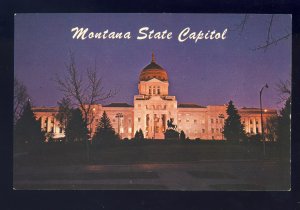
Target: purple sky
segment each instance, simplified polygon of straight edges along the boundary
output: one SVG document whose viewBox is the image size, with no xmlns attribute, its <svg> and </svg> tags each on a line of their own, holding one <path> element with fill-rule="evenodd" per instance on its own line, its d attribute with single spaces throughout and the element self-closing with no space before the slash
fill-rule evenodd
<svg viewBox="0 0 300 210">
<path fill-rule="evenodd" d="M 58 91 L 57 86 L 54 80 L 55 75 L 63 76 L 66 71 L 65 65 L 69 62 L 69 50 L 74 52 L 77 65 L 84 75 L 87 66 L 93 65 L 96 58 L 98 73 L 105 78 L 104 85 L 107 89 L 114 88 L 119 89 L 119 94 L 104 103 L 125 102 L 133 105 L 133 97 L 137 92 L 137 88 L 139 73 L 151 60 L 151 52 L 155 53 L 157 63 L 167 70 L 170 84 L 169 94 L 176 96 L 179 103 L 196 103 L 202 105 L 225 104 L 231 99 L 237 107 L 259 107 L 259 91 L 266 82 L 270 88 L 263 91 L 263 103 L 265 107 L 280 108 L 276 84 L 281 80 L 288 80 L 291 76 L 291 38 L 282 41 L 271 47 L 265 52 L 261 50 L 256 51 L 250 50 L 266 42 L 266 40 L 270 15 L 250 15 L 243 32 L 232 30 L 228 31 L 226 40 L 200 40 L 196 43 L 192 40 L 181 43 L 177 41 L 177 35 L 184 27 L 190 27 L 192 31 L 198 31 L 217 30 L 222 31 L 226 28 L 233 29 L 242 21 L 244 15 L 228 14 L 224 15 L 218 14 L 16 14 L 15 19 L 15 67 L 14 71 L 17 78 L 25 84 L 35 106 L 56 106 L 58 100 L 62 98 L 62 93 Z M 78 40 L 72 39 L 71 28 L 76 27 L 88 27 L 90 31 L 99 32 L 106 30 L 120 32 L 130 31 L 132 35 L 131 40 Z M 173 32 L 173 38 L 169 40 L 136 40 L 139 28 L 146 26 L 157 31 L 169 30 Z M 291 30 L 291 15 L 275 15 L 271 34 L 275 38 L 284 35 Z"/>
</svg>

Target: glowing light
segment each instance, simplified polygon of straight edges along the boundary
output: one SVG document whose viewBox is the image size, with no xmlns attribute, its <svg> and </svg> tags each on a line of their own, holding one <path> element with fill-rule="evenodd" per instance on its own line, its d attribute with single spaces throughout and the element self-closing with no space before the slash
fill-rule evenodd
<svg viewBox="0 0 300 210">
<path fill-rule="evenodd" d="M 267 109 L 264 109 L 264 112 L 267 112 Z"/>
</svg>

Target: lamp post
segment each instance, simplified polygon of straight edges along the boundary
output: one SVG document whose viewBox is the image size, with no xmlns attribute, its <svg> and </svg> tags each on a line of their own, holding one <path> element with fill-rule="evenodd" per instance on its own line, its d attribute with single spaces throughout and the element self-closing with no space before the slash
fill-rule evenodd
<svg viewBox="0 0 300 210">
<path fill-rule="evenodd" d="M 222 140 L 224 140 L 224 136 L 223 138 L 224 134 L 224 127 L 223 120 L 222 121 Z M 218 117 L 218 118 L 223 119 L 224 119 L 225 118 L 223 114 L 219 114 Z"/>
<path fill-rule="evenodd" d="M 261 123 L 262 138 L 263 144 L 263 152 L 264 156 L 266 155 L 265 146 L 265 139 L 264 132 L 263 121 L 263 117 L 262 102 L 262 92 L 264 88 L 268 88 L 268 85 L 266 84 L 261 88 L 260 93 L 260 107 Z"/>
<path fill-rule="evenodd" d="M 118 113 L 117 112 L 116 117 L 118 120 L 118 135 L 120 135 L 120 118 L 123 118 L 123 114 L 122 113 Z"/>
</svg>

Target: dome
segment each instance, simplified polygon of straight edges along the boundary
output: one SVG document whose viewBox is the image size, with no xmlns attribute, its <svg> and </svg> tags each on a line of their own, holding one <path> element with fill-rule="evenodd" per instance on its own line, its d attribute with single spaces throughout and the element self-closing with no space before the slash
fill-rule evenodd
<svg viewBox="0 0 300 210">
<path fill-rule="evenodd" d="M 155 62 L 155 58 L 153 52 L 152 54 L 152 58 L 151 63 L 144 68 L 140 74 L 139 80 L 142 81 L 148 81 L 154 78 L 155 78 L 161 81 L 168 81 L 168 76 L 166 70 L 164 69 L 159 65 Z"/>
</svg>

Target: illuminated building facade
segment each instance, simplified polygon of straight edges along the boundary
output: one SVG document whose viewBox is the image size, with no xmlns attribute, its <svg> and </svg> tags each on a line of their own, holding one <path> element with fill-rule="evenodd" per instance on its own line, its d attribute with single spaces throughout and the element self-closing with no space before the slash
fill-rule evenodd
<svg viewBox="0 0 300 210">
<path fill-rule="evenodd" d="M 225 119 L 227 118 L 226 109 L 226 105 L 214 105 L 202 106 L 195 104 L 188 104 L 178 103 L 175 96 L 169 96 L 169 81 L 167 71 L 156 63 L 153 53 L 151 63 L 140 72 L 138 88 L 139 94 L 134 96 L 133 106 L 126 103 L 112 103 L 108 105 L 100 105 L 102 104 L 93 105 L 91 115 L 94 119 L 89 128 L 92 134 L 95 132 L 98 123 L 104 111 L 107 113 L 116 132 L 120 135 L 122 139 L 126 138 L 130 139 L 134 137 L 136 131 L 140 129 L 143 131 L 145 138 L 150 139 L 164 139 L 164 133 L 168 127 L 166 122 L 172 119 L 179 132 L 183 130 L 188 138 L 192 139 L 223 140 L 224 137 L 222 133 Z M 58 107 L 33 107 L 36 118 L 41 120 L 41 128 L 48 132 L 53 132 L 56 139 L 64 136 L 63 127 L 56 121 L 55 116 L 58 111 Z M 245 132 L 251 134 L 257 134 L 262 132 L 261 125 L 260 108 L 241 108 L 238 111 L 241 116 L 241 120 L 245 127 Z M 268 118 L 277 114 L 276 110 L 272 109 L 265 109 L 263 115 L 264 124 L 265 126 Z"/>
</svg>

